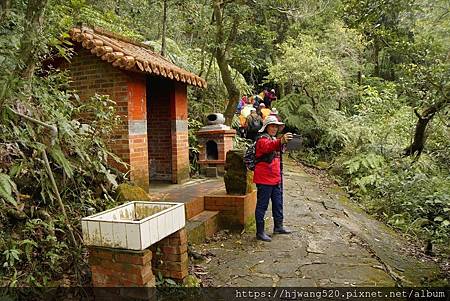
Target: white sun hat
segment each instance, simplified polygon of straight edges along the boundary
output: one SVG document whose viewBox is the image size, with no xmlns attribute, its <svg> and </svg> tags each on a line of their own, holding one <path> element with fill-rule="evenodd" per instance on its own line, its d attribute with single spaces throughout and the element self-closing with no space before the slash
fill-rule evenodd
<svg viewBox="0 0 450 301">
<path fill-rule="evenodd" d="M 280 125 L 284 125 L 284 123 L 277 120 L 276 116 L 274 116 L 268 115 L 264 120 L 262 128 L 257 132 L 264 132 L 267 126 L 267 125 L 272 124 Z"/>
</svg>

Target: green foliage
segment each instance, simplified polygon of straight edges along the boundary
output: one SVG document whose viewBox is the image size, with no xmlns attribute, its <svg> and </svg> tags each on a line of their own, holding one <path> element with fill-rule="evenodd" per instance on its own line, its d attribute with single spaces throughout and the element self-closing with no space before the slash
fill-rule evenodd
<svg viewBox="0 0 450 301">
<path fill-rule="evenodd" d="M 348 191 L 370 211 L 393 226 L 416 235 L 433 238 L 437 242 L 447 244 L 450 230 L 448 226 L 449 215 L 448 210 L 449 204 L 449 197 L 450 174 L 448 166 L 440 164 L 440 158 L 431 151 L 422 157 L 420 162 L 415 162 L 411 159 L 400 157 L 402 146 L 406 144 L 408 138 L 405 134 L 414 122 L 414 116 L 403 100 L 396 97 L 394 85 L 386 85 L 375 88 L 369 86 L 365 87 L 361 94 L 361 101 L 354 110 L 359 113 L 348 117 L 342 114 L 332 114 L 330 120 L 330 126 L 337 132 L 341 133 L 345 136 L 343 148 L 335 158 L 333 171 L 343 184 L 347 185 Z M 442 131 L 439 135 L 434 133 L 428 138 L 430 146 L 439 141 L 439 150 L 442 146 Z M 443 131 L 446 124 L 439 122 L 433 126 Z"/>
<path fill-rule="evenodd" d="M 10 268 L 14 267 L 16 262 L 20 261 L 19 256 L 21 253 L 21 251 L 14 248 L 14 249 L 5 250 L 3 253 L 5 260 L 3 264 L 3 267 L 6 268 Z"/>
<path fill-rule="evenodd" d="M 233 139 L 233 149 L 237 149 L 246 150 L 253 142 L 254 141 L 245 138 L 241 138 L 239 135 L 235 135 Z"/>
<path fill-rule="evenodd" d="M 279 62 L 269 68 L 269 74 L 268 79 L 281 84 L 288 84 L 293 86 L 306 95 L 311 101 L 313 108 L 316 110 L 322 99 L 328 100 L 337 94 L 341 89 L 343 85 L 343 80 L 338 68 L 332 59 L 319 51 L 319 48 L 313 40 L 308 36 L 300 36 L 297 41 L 291 40 L 281 46 L 283 54 Z"/>
<path fill-rule="evenodd" d="M 196 134 L 199 129 L 203 126 L 203 123 L 199 121 L 189 118 L 188 121 L 188 131 L 189 151 L 190 169 L 190 173 L 191 175 L 198 174 L 200 171 L 200 166 L 198 163 L 200 151 L 199 149 L 198 140 Z"/>
<path fill-rule="evenodd" d="M 422 237 L 432 237 L 436 243 L 448 243 L 449 231 L 448 191 L 450 170 L 448 165 L 449 151 L 449 133 L 446 120 L 440 118 L 433 123 L 428 136 L 428 153 L 422 157 L 420 162 L 414 162 L 411 158 L 400 158 L 404 145 L 408 144 L 412 134 L 411 130 L 415 122 L 415 117 L 406 97 L 398 97 L 399 85 L 367 78 L 363 81 L 369 84 L 359 88 L 359 100 L 353 102 L 353 106 L 348 107 L 348 113 L 341 111 L 323 109 L 317 112 L 312 107 L 305 95 L 299 94 L 289 94 L 277 103 L 277 108 L 281 111 L 288 126 L 302 134 L 306 149 L 294 155 L 307 163 L 314 164 L 323 159 L 333 160 L 332 170 L 340 183 L 347 186 L 350 193 L 368 210 L 394 227 Z M 443 158 L 448 158 L 444 163 Z"/>
<path fill-rule="evenodd" d="M 173 280 L 169 278 L 164 278 L 161 273 L 162 272 L 158 272 L 156 279 L 155 285 L 158 287 L 176 287 L 181 286 L 178 284 Z"/>
<path fill-rule="evenodd" d="M 107 193 L 117 184 L 115 172 L 108 167 L 107 158 L 118 158 L 111 153 L 103 142 L 118 123 L 112 102 L 105 97 L 99 96 L 81 105 L 77 104 L 77 98 L 62 89 L 65 85 L 64 75 L 54 73 L 45 78 L 34 78 L 33 93 L 39 101 L 26 103 L 27 108 L 39 119 L 58 128 L 58 136 L 54 137 L 44 128 L 27 121 L 21 120 L 3 108 L 2 115 L 0 142 L 0 151 L 4 154 L 0 163 L 0 212 L 0 224 L 7 235 L 3 237 L 0 245 L 4 256 L 5 268 L 0 274 L 0 280 L 3 285 L 22 285 L 45 286 L 56 280 L 55 276 L 70 272 L 75 275 L 84 269 L 81 247 L 69 246 L 67 221 L 75 227 L 76 237 L 80 237 L 79 219 L 87 213 L 87 209 L 92 207 L 98 210 L 104 209 L 111 200 Z M 65 220 L 57 203 L 53 189 L 41 155 L 45 149 L 49 154 L 50 164 L 62 198 L 69 214 L 69 221 Z M 92 117 L 92 123 L 83 123 L 79 117 L 89 113 Z M 84 281 L 80 276 L 77 281 Z M 61 81 L 59 86 L 56 81 Z"/>
<path fill-rule="evenodd" d="M 263 0 L 259 1 L 224 1 L 224 33 L 232 31 L 234 21 L 238 23 L 235 39 L 227 40 L 227 57 L 235 83 L 243 94 L 249 94 L 265 83 L 276 85 L 281 97 L 275 104 L 288 127 L 303 136 L 305 149 L 296 155 L 311 164 L 326 160 L 331 162 L 333 174 L 365 208 L 394 227 L 444 244 L 448 242 L 450 223 L 450 191 L 449 72 L 450 20 L 447 1 L 396 1 L 392 0 L 298 1 Z M 70 244 L 68 223 L 73 227 L 76 239 L 80 242 L 80 217 L 93 209 L 98 211 L 114 205 L 110 192 L 124 177 L 108 165 L 111 159 L 119 160 L 104 144 L 118 122 L 111 100 L 101 95 L 82 103 L 69 88 L 67 76 L 36 63 L 36 75 L 25 81 L 17 72 L 24 63 L 18 55 L 24 32 L 26 1 L 12 1 L 12 6 L 0 19 L 0 150 L 0 229 L 0 284 L 4 286 L 38 286 L 86 283 L 84 249 Z M 198 144 L 195 133 L 203 124 L 205 116 L 212 112 L 223 112 L 227 105 L 227 92 L 214 56 L 218 47 L 212 13 L 212 5 L 200 0 L 178 1 L 169 0 L 166 57 L 176 64 L 208 80 L 208 89 L 189 88 L 189 135 L 191 174 L 198 172 Z M 67 59 L 71 57 L 67 35 L 68 28 L 78 22 L 96 25 L 148 44 L 159 52 L 162 29 L 162 1 L 131 0 L 127 1 L 49 0 L 42 30 L 33 45 L 32 57 L 38 62 L 51 61 L 57 55 Z M 401 157 L 404 148 L 411 143 L 417 118 L 414 109 L 420 114 L 434 110 L 426 132 L 426 145 L 419 160 Z M 44 150 L 48 154 L 50 166 L 70 219 L 63 217 L 42 156 Z M 56 136 L 50 129 L 18 116 L 15 111 L 57 128 Z M 247 141 L 237 137 L 234 142 L 236 148 L 245 148 Z M 171 287 L 175 284 L 159 276 L 159 285 Z"/>
<path fill-rule="evenodd" d="M 9 202 L 12 205 L 17 206 L 17 203 L 13 196 L 13 191 L 17 190 L 16 185 L 7 174 L 0 173 L 0 198 L 2 198 Z"/>
</svg>

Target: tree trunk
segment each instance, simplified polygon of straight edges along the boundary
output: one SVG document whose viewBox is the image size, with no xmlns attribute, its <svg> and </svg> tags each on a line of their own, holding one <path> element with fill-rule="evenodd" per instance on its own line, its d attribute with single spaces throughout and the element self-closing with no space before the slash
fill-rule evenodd
<svg viewBox="0 0 450 301">
<path fill-rule="evenodd" d="M 207 40 L 205 37 L 202 42 L 201 50 L 201 54 L 202 54 L 200 70 L 199 75 L 201 77 L 205 71 L 205 65 L 207 54 L 210 53 L 205 51 L 207 44 Z"/>
<path fill-rule="evenodd" d="M 376 77 L 380 77 L 380 73 L 379 56 L 380 49 L 379 46 L 379 42 L 377 38 L 374 41 L 374 54 L 373 58 L 375 67 L 374 68 L 374 72 Z"/>
<path fill-rule="evenodd" d="M 166 46 L 166 42 L 167 24 L 167 13 L 168 5 L 167 1 L 169 0 L 163 0 L 163 13 L 162 32 L 161 46 L 161 50 L 160 52 L 162 56 L 165 56 Z"/>
<path fill-rule="evenodd" d="M 116 0 L 115 2 L 114 9 L 116 15 L 120 16 L 120 0 Z"/>
<path fill-rule="evenodd" d="M 414 111 L 418 119 L 416 124 L 414 138 L 410 146 L 409 146 L 403 150 L 403 156 L 411 156 L 416 155 L 416 158 L 419 158 L 424 148 L 427 136 L 426 133 L 426 129 L 428 124 L 434 116 L 438 109 L 434 106 L 429 108 L 424 111 L 423 115 L 420 115 L 416 108 Z"/>
<path fill-rule="evenodd" d="M 280 95 L 279 99 L 280 99 L 284 98 L 285 94 L 285 91 L 286 87 L 284 83 L 280 83 L 279 88 L 280 86 L 279 93 L 279 97 Z"/>
<path fill-rule="evenodd" d="M 309 97 L 311 99 L 312 105 L 314 111 L 317 112 L 317 103 L 315 99 L 308 91 L 305 86 L 302 86 L 303 91 L 304 91 L 308 98 Z"/>
<path fill-rule="evenodd" d="M 240 97 L 240 92 L 235 84 L 230 71 L 229 66 L 226 59 L 224 54 L 218 48 L 216 55 L 216 59 L 222 76 L 222 80 L 228 91 L 228 96 L 229 100 L 224 114 L 226 120 L 225 124 L 230 125 L 234 114 L 235 113 L 235 109 Z"/>
<path fill-rule="evenodd" d="M 30 79 L 34 72 L 37 55 L 37 50 L 35 46 L 37 39 L 40 37 L 42 29 L 43 19 L 45 8 L 48 0 L 29 0 L 27 6 L 24 28 L 24 33 L 21 40 L 20 48 L 18 52 L 18 56 L 20 63 L 16 68 L 16 73 L 24 79 Z"/>
<path fill-rule="evenodd" d="M 208 64 L 208 66 L 206 72 L 206 74 L 204 78 L 207 81 L 208 80 L 212 65 L 213 61 L 215 57 L 214 53 L 213 55 L 212 53 Z"/>
<path fill-rule="evenodd" d="M 222 6 L 222 1 L 214 0 L 213 4 L 215 24 L 216 26 L 216 49 L 215 56 L 221 73 L 222 79 L 228 93 L 228 103 L 224 115 L 226 119 L 225 124 L 230 125 L 235 111 L 235 109 L 240 97 L 240 92 L 233 79 L 226 56 L 228 49 L 234 41 L 237 34 L 237 27 L 239 22 L 237 16 L 234 20 L 233 26 L 229 35 L 226 44 L 225 41 L 223 22 L 223 18 L 221 4 Z"/>
</svg>

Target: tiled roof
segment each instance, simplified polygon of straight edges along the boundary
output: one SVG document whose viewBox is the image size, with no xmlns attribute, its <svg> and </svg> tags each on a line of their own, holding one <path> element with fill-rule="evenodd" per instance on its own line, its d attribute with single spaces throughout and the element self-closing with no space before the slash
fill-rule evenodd
<svg viewBox="0 0 450 301">
<path fill-rule="evenodd" d="M 82 47 L 89 50 L 103 60 L 109 62 L 114 66 L 128 70 L 153 74 L 174 80 L 203 88 L 206 88 L 207 84 L 204 79 L 175 65 L 162 56 L 152 51 L 148 46 L 100 29 L 82 26 L 72 28 L 69 33 L 72 40 L 81 43 Z"/>
</svg>

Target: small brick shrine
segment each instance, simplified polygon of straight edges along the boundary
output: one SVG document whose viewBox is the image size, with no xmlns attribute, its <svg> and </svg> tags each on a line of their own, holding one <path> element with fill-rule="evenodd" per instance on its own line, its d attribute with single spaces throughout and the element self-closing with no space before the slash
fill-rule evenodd
<svg viewBox="0 0 450 301">
<path fill-rule="evenodd" d="M 208 169 L 215 169 L 217 175 L 223 176 L 225 172 L 224 166 L 227 152 L 233 148 L 233 139 L 236 133 L 236 131 L 223 124 L 225 120 L 222 114 L 216 113 L 207 116 L 208 121 L 208 125 L 201 128 L 197 133 L 200 152 L 198 162 L 200 166 L 201 173 L 209 175 Z"/>
<path fill-rule="evenodd" d="M 151 180 L 163 180 L 181 184 L 189 178 L 189 164 L 187 92 L 187 84 L 203 88 L 207 86 L 205 80 L 171 63 L 167 59 L 152 51 L 148 46 L 100 29 L 81 26 L 70 29 L 70 38 L 74 43 L 75 54 L 70 63 L 62 63 L 62 68 L 68 69 L 71 80 L 71 88 L 76 90 L 81 100 L 88 99 L 96 94 L 107 95 L 116 102 L 116 109 L 123 122 L 109 143 L 112 150 L 125 162 L 129 164 L 129 170 L 125 170 L 123 166 L 116 166 L 120 171 L 130 171 L 130 179 L 147 191 Z"/>
</svg>

